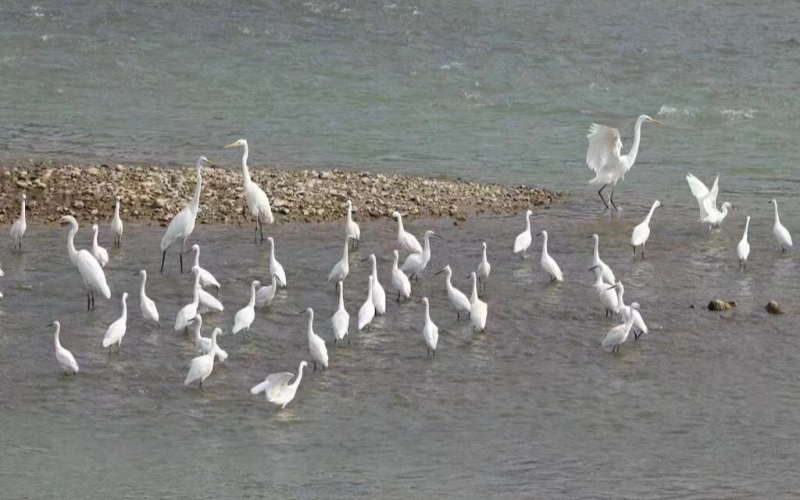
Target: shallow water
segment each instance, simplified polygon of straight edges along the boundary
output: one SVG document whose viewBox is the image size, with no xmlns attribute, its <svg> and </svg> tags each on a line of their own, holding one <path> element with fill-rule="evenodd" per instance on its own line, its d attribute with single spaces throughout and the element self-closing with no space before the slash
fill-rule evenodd
<svg viewBox="0 0 800 500">
<path fill-rule="evenodd" d="M 194 343 L 171 329 L 176 312 L 190 300 L 190 276 L 178 273 L 176 254 L 169 254 L 166 274 L 158 274 L 160 228 L 128 225 L 122 250 L 113 250 L 107 271 L 113 300 L 98 299 L 96 311 L 87 314 L 78 276 L 67 260 L 63 227 L 30 227 L 21 257 L 3 250 L 0 350 L 1 497 L 116 498 L 433 498 L 782 498 L 795 489 L 800 406 L 796 369 L 800 345 L 793 322 L 797 305 L 795 256 L 779 253 L 763 220 L 751 224 L 752 259 L 747 272 L 739 272 L 733 248 L 740 236 L 741 218 L 729 221 L 722 232 L 709 234 L 701 225 L 687 227 L 656 212 L 645 261 L 630 256 L 629 235 L 648 207 L 632 207 L 620 218 L 584 216 L 573 205 L 560 205 L 534 215 L 533 230 L 549 229 L 550 252 L 562 267 L 567 281 L 552 285 L 538 266 L 539 241 L 524 261 L 510 254 L 514 236 L 525 227 L 522 217 L 473 219 L 455 226 L 444 220 L 411 220 L 407 227 L 417 235 L 431 227 L 445 239 L 434 239 L 432 266 L 413 287 L 412 297 L 430 296 L 432 316 L 441 333 L 437 357 L 427 357 L 421 334 L 423 305 L 391 303 L 371 332 L 358 333 L 351 325 L 352 344 L 332 347 L 329 320 L 338 299 L 325 277 L 342 252 L 340 225 L 280 225 L 269 228 L 290 283 L 269 309 L 258 312 L 250 340 L 228 335 L 218 339 L 231 357 L 207 379 L 204 390 L 182 386 Z M 193 235 L 202 247 L 201 263 L 221 280 L 225 313 L 205 316 L 204 335 L 216 324 L 229 331 L 234 313 L 248 301 L 250 279 L 267 277 L 267 247 L 252 244 L 250 227 L 201 227 Z M 626 301 L 638 300 L 652 333 L 611 355 L 599 345 L 615 321 L 607 320 L 591 288 L 591 233 L 600 234 L 601 255 L 626 285 Z M 293 370 L 307 358 L 306 317 L 296 314 L 307 306 L 316 309 L 315 331 L 328 341 L 330 370 L 306 373 L 295 398 L 283 412 L 248 392 L 270 372 Z M 489 317 L 486 334 L 473 334 L 466 320 L 458 323 L 436 270 L 449 262 L 461 290 L 470 290 L 465 275 L 479 263 L 481 239 L 487 239 L 493 269 L 488 286 Z M 365 296 L 369 252 L 378 253 L 381 281 L 388 288 L 393 225 L 362 221 L 363 241 L 345 284 L 345 301 L 353 321 Z M 100 345 L 106 327 L 119 316 L 121 292 L 130 292 L 128 331 L 119 354 L 108 355 Z M 82 370 L 76 378 L 61 375 L 53 356 L 52 328 L 44 326 L 56 318 L 62 323 L 61 343 L 73 352 Z M 139 313 L 137 269 L 149 269 L 148 295 L 156 300 L 164 325 L 160 330 L 144 324 Z M 718 297 L 739 301 L 734 311 L 714 314 L 703 309 L 708 300 Z M 769 317 L 762 308 L 769 299 L 777 299 L 789 314 Z M 91 241 L 84 227 L 77 238 L 79 248 Z"/>
</svg>

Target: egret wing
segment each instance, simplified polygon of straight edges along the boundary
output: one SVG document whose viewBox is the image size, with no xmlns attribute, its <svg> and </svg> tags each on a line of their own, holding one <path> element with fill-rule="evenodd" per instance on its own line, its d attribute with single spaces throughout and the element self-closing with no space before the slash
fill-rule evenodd
<svg viewBox="0 0 800 500">
<path fill-rule="evenodd" d="M 176 215 L 171 221 L 162 239 L 160 246 L 162 251 L 166 250 L 174 241 L 183 236 L 191 216 L 191 207 L 187 206 Z"/>
<path fill-rule="evenodd" d="M 84 278 L 93 289 L 101 292 L 106 299 L 110 299 L 111 292 L 106 280 L 104 273 L 100 264 L 94 256 L 86 250 L 82 250 L 78 252 L 78 269 L 83 270 L 81 273 Z"/>
<path fill-rule="evenodd" d="M 700 220 L 703 221 L 709 216 L 710 211 L 707 202 L 710 192 L 708 188 L 696 177 L 690 173 L 685 177 L 686 178 L 693 196 L 697 199 L 700 210 Z"/>
<path fill-rule="evenodd" d="M 593 123 L 589 130 L 587 137 L 589 141 L 589 147 L 587 151 L 586 161 L 589 168 L 596 172 L 600 170 L 608 163 L 613 160 L 619 161 L 622 145 L 619 132 L 617 129 Z"/>
<path fill-rule="evenodd" d="M 284 389 L 288 384 L 290 380 L 294 377 L 294 374 L 289 372 L 282 372 L 269 375 L 266 380 L 267 387 L 265 387 L 267 399 L 273 399 L 279 395 L 280 391 Z"/>
</svg>

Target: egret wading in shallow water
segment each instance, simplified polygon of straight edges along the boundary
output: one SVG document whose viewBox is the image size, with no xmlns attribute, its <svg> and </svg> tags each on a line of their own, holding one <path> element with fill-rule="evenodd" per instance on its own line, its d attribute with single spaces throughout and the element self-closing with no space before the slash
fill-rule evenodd
<svg viewBox="0 0 800 500">
<path fill-rule="evenodd" d="M 616 281 L 615 277 L 610 267 L 605 264 L 600 258 L 599 253 L 599 237 L 597 234 L 593 234 L 590 238 L 594 239 L 594 248 L 593 261 L 592 266 L 597 267 L 601 270 L 602 280 L 606 283 L 610 285 L 615 283 Z"/>
<path fill-rule="evenodd" d="M 339 282 L 339 295 L 338 308 L 331 318 L 331 323 L 334 334 L 334 344 L 341 340 L 346 336 L 348 337 L 348 344 L 350 344 L 349 334 L 348 333 L 350 317 L 344 306 L 343 291 L 343 283 Z"/>
<path fill-rule="evenodd" d="M 736 250 L 740 265 L 740 269 L 746 269 L 747 265 L 747 260 L 749 256 L 750 250 L 750 246 L 748 240 L 748 233 L 750 218 L 750 216 L 746 216 L 746 223 L 742 239 L 741 239 L 736 248 Z"/>
<path fill-rule="evenodd" d="M 423 242 L 424 241 L 423 251 L 420 253 L 415 253 L 408 255 L 400 270 L 409 275 L 409 279 L 413 278 L 418 281 L 418 275 L 426 268 L 431 256 L 430 236 L 438 236 L 431 230 L 427 230 L 424 234 Z"/>
<path fill-rule="evenodd" d="M 116 343 L 118 346 L 117 352 L 119 353 L 122 339 L 125 335 L 127 327 L 127 302 L 128 293 L 126 292 L 122 294 L 121 304 L 122 303 L 122 315 L 108 327 L 101 345 L 106 348 Z"/>
<path fill-rule="evenodd" d="M 723 203 L 721 211 L 717 209 L 716 205 L 719 188 L 719 175 L 717 175 L 710 191 L 696 176 L 689 173 L 686 178 L 691 190 L 693 196 L 697 199 L 700 211 L 700 222 L 709 224 L 709 230 L 719 226 L 726 217 L 729 209 L 733 206 L 727 202 Z"/>
<path fill-rule="evenodd" d="M 633 330 L 635 342 L 643 334 L 648 333 L 648 329 L 639 311 L 640 307 L 638 303 L 634 302 L 629 306 L 625 305 L 624 300 L 624 287 L 620 281 L 607 289 L 610 290 L 616 288 L 617 298 L 619 306 L 619 312 L 623 322 L 627 321 L 628 317 L 632 317 L 633 321 L 632 332 Z M 638 334 L 636 331 L 637 327 L 639 330 Z"/>
<path fill-rule="evenodd" d="M 616 292 L 613 289 L 613 287 L 609 288 L 604 282 L 602 276 L 602 271 L 597 265 L 589 269 L 589 271 L 595 271 L 596 280 L 594 287 L 600 298 L 601 303 L 605 310 L 606 317 L 613 317 L 613 314 L 619 312 L 619 305 Z"/>
<path fill-rule="evenodd" d="M 633 255 L 635 256 L 637 246 L 641 246 L 641 252 L 642 260 L 644 257 L 644 248 L 650 234 L 650 229 L 649 224 L 655 209 L 661 206 L 659 200 L 655 200 L 647 216 L 642 223 L 641 223 L 634 228 L 632 233 L 631 244 L 633 248 Z"/>
<path fill-rule="evenodd" d="M 429 301 L 427 297 L 423 297 L 421 301 L 425 306 L 425 316 L 424 318 L 423 337 L 426 343 L 429 356 L 432 351 L 435 358 L 436 349 L 438 342 L 438 328 L 431 319 L 430 312 Z"/>
<path fill-rule="evenodd" d="M 21 251 L 22 249 L 22 240 L 27 229 L 26 214 L 26 202 L 27 198 L 24 193 L 21 198 L 21 209 L 20 216 L 12 225 L 10 231 L 10 235 L 14 243 L 14 249 Z"/>
<path fill-rule="evenodd" d="M 377 262 L 374 254 L 370 254 L 370 256 L 365 260 L 370 259 L 372 266 L 371 279 L 373 287 L 372 297 L 373 305 L 374 303 L 375 314 L 381 315 L 385 314 L 386 308 L 386 300 L 385 291 L 378 279 Z"/>
<path fill-rule="evenodd" d="M 346 237 L 350 238 L 352 242 L 354 250 L 360 243 L 360 229 L 358 224 L 353 220 L 352 215 L 353 208 L 351 200 L 347 200 L 347 218 L 346 222 L 345 231 Z"/>
<path fill-rule="evenodd" d="M 532 238 L 530 218 L 533 212 L 530 210 L 526 210 L 526 229 L 516 237 L 513 250 L 515 254 L 519 253 L 521 258 L 524 258 L 526 252 L 532 242 Z"/>
<path fill-rule="evenodd" d="M 197 313 L 201 314 L 223 312 L 224 308 L 223 304 L 216 298 L 209 293 L 202 289 L 200 274 L 197 266 L 192 266 L 192 272 L 195 277 L 195 285 L 197 286 L 198 300 L 198 306 Z"/>
<path fill-rule="evenodd" d="M 199 380 L 199 388 L 202 389 L 204 381 L 213 371 L 214 359 L 216 355 L 217 345 L 217 337 L 221 330 L 217 329 L 212 332 L 211 343 L 211 348 L 206 354 L 196 357 L 191 361 L 189 371 L 183 385 L 188 385 Z"/>
<path fill-rule="evenodd" d="M 216 278 L 208 271 L 201 267 L 199 263 L 200 249 L 198 243 L 191 246 L 191 250 L 195 252 L 195 256 L 193 270 L 196 268 L 199 275 L 201 287 L 206 288 L 204 287 L 215 286 L 219 295 L 220 285 Z"/>
<path fill-rule="evenodd" d="M 335 289 L 338 289 L 339 283 L 343 282 L 349 273 L 349 237 L 346 237 L 342 259 L 335 264 L 328 276 L 328 282 L 335 281 Z"/>
<path fill-rule="evenodd" d="M 270 248 L 270 255 L 269 266 L 270 274 L 276 278 L 278 283 L 282 287 L 286 287 L 287 285 L 286 277 L 285 272 L 282 266 L 275 257 L 275 245 L 274 240 L 271 236 L 267 238 Z"/>
<path fill-rule="evenodd" d="M 251 394 L 255 395 L 265 391 L 267 401 L 283 408 L 294 399 L 298 387 L 302 378 L 303 370 L 307 365 L 307 361 L 301 361 L 295 381 L 291 384 L 288 382 L 294 377 L 293 373 L 286 372 L 270 374 L 263 382 L 255 386 L 251 390 Z"/>
<path fill-rule="evenodd" d="M 618 352 L 620 345 L 626 341 L 633 324 L 634 320 L 632 316 L 628 316 L 624 321 L 624 323 L 616 326 L 610 330 L 608 332 L 602 343 L 603 348 L 612 347 L 612 352 Z"/>
<path fill-rule="evenodd" d="M 473 325 L 473 331 L 485 331 L 485 327 L 488 313 L 488 305 L 478 298 L 477 285 L 477 277 L 475 272 L 472 272 L 469 277 L 473 281 L 472 293 L 470 299 L 470 319 Z"/>
<path fill-rule="evenodd" d="M 775 219 L 773 229 L 773 233 L 776 239 L 781 246 L 783 252 L 785 253 L 787 249 L 792 247 L 792 239 L 789 232 L 781 223 L 779 218 L 777 201 L 774 199 L 768 202 L 774 204 L 775 210 Z"/>
<path fill-rule="evenodd" d="M 195 345 L 198 352 L 202 354 L 209 354 L 215 346 L 214 354 L 219 361 L 224 362 L 228 356 L 227 352 L 220 348 L 218 344 L 214 346 L 210 338 L 202 337 L 201 332 L 203 322 L 202 317 L 199 313 L 194 319 L 193 322 Z M 215 330 L 217 334 L 221 333 L 221 329 L 217 328 Z"/>
<path fill-rule="evenodd" d="M 70 228 L 67 247 L 70 260 L 77 269 L 83 280 L 87 290 L 87 310 L 94 308 L 94 290 L 98 291 L 107 299 L 111 299 L 111 292 L 100 264 L 90 252 L 84 249 L 77 251 L 74 245 L 74 237 L 78 230 L 78 224 L 74 217 L 70 216 L 65 216 L 59 221 L 63 224 L 69 224 Z"/>
<path fill-rule="evenodd" d="M 423 249 L 418 240 L 414 235 L 406 231 L 405 230 L 403 225 L 402 216 L 399 212 L 395 211 L 392 215 L 397 222 L 398 228 L 397 243 L 400 249 L 412 253 L 421 253 Z"/>
<path fill-rule="evenodd" d="M 263 229 L 263 223 L 274 224 L 274 218 L 268 198 L 265 192 L 256 184 L 251 179 L 247 163 L 249 152 L 248 142 L 244 139 L 240 139 L 224 147 L 226 148 L 243 147 L 242 166 L 245 199 L 250 213 L 256 220 L 254 239 L 257 243 L 260 230 L 260 240 L 264 242 Z"/>
<path fill-rule="evenodd" d="M 270 305 L 276 294 L 277 289 L 278 285 L 277 278 L 273 275 L 271 278 L 271 284 L 268 286 L 264 286 L 258 289 L 256 293 L 256 307 L 262 308 Z"/>
<path fill-rule="evenodd" d="M 452 285 L 451 279 L 452 277 L 452 271 L 449 265 L 446 265 L 443 269 L 435 274 L 445 273 L 446 279 L 446 288 L 448 297 L 455 308 L 457 312 L 457 320 L 460 319 L 460 314 L 463 312 L 470 313 L 471 305 L 470 299 L 462 292 Z"/>
<path fill-rule="evenodd" d="M 101 267 L 105 267 L 109 260 L 109 258 L 107 250 L 98 244 L 98 235 L 99 229 L 96 224 L 92 226 L 93 236 L 93 241 L 91 253 L 96 260 L 100 263 Z"/>
<path fill-rule="evenodd" d="M 113 239 L 113 243 L 118 246 L 121 246 L 121 240 L 123 233 L 123 223 L 120 217 L 120 206 L 121 200 L 120 196 L 116 196 L 116 200 L 114 214 L 111 223 L 111 228 L 114 240 Z"/>
<path fill-rule="evenodd" d="M 181 249 L 179 255 L 181 274 L 183 270 L 182 256 L 185 251 L 185 247 L 186 241 L 193 231 L 199 209 L 199 202 L 202 185 L 202 169 L 204 165 L 215 166 L 202 155 L 198 160 L 195 166 L 197 180 L 195 189 L 191 203 L 180 211 L 170 222 L 160 244 L 160 248 L 162 252 L 161 272 L 163 272 L 167 250 L 177 241 L 181 240 Z"/>
<path fill-rule="evenodd" d="M 602 191 L 609 185 L 613 186 L 609 200 L 614 209 L 618 210 L 613 200 L 613 196 L 616 183 L 631 169 L 635 162 L 638 154 L 641 135 L 641 127 L 644 122 L 662 124 L 646 115 L 640 115 L 636 121 L 634 129 L 634 139 L 633 144 L 627 155 L 621 155 L 622 144 L 619 131 L 617 129 L 595 123 L 590 126 L 588 135 L 589 145 L 587 152 L 586 161 L 589 168 L 595 172 L 595 176 L 589 183 L 602 186 L 598 193 L 606 208 L 610 207 L 602 195 Z"/>
<path fill-rule="evenodd" d="M 197 316 L 199 304 L 199 292 L 201 288 L 199 284 L 199 277 L 196 273 L 193 288 L 193 298 L 192 302 L 184 306 L 177 314 L 174 328 L 177 333 L 182 331 L 185 333 L 188 326 L 193 320 Z"/>
<path fill-rule="evenodd" d="M 314 371 L 316 371 L 318 361 L 326 370 L 328 367 L 328 355 L 324 340 L 313 332 L 313 327 L 314 313 L 312 308 L 308 308 L 304 311 L 302 311 L 298 314 L 308 314 L 309 316 L 307 330 L 309 351 L 314 361 Z"/>
<path fill-rule="evenodd" d="M 234 335 L 243 329 L 243 334 L 249 337 L 249 329 L 255 318 L 255 303 L 256 289 L 262 284 L 256 280 L 251 283 L 251 294 L 249 303 L 237 312 L 234 319 L 234 325 L 232 331 Z"/>
<path fill-rule="evenodd" d="M 487 259 L 487 246 L 486 242 L 482 242 L 482 257 L 481 261 L 478 266 L 477 273 L 479 284 L 481 287 L 481 292 L 485 294 L 486 282 L 489 276 L 491 270 L 491 266 Z"/>
<path fill-rule="evenodd" d="M 57 361 L 66 375 L 73 374 L 78 374 L 79 370 L 79 367 L 74 357 L 70 351 L 62 347 L 59 339 L 60 329 L 60 324 L 58 321 L 54 321 L 50 326 L 55 326 L 55 333 L 54 337 L 55 349 L 55 356 Z"/>
<path fill-rule="evenodd" d="M 548 273 L 551 279 L 551 282 L 556 281 L 563 282 L 563 275 L 557 263 L 549 254 L 547 249 L 548 239 L 548 232 L 543 230 L 538 234 L 542 236 L 543 240 L 542 255 L 541 253 L 540 263 L 543 270 Z"/>
<path fill-rule="evenodd" d="M 398 266 L 399 256 L 399 252 L 396 250 L 393 251 L 392 281 L 392 284 L 397 293 L 397 301 L 400 301 L 401 297 L 407 299 L 410 297 L 411 287 L 409 279 Z"/>
<path fill-rule="evenodd" d="M 368 293 L 366 301 L 361 307 L 358 314 L 358 330 L 360 331 L 366 327 L 369 331 L 371 322 L 375 316 L 376 310 L 374 303 L 374 281 L 373 276 L 370 276 L 368 283 Z M 348 343 L 349 341 L 349 335 L 348 337 Z"/>
<path fill-rule="evenodd" d="M 142 315 L 145 320 L 154 321 L 160 328 L 159 314 L 157 310 L 155 302 L 146 295 L 145 289 L 147 277 L 146 270 L 140 270 L 138 273 L 134 273 L 134 276 L 141 275 L 142 279 L 140 289 L 140 304 Z"/>
</svg>

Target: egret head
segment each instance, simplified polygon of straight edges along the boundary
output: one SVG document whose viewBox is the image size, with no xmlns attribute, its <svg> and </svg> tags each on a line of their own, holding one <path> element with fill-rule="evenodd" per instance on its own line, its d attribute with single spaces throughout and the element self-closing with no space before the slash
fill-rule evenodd
<svg viewBox="0 0 800 500">
<path fill-rule="evenodd" d="M 438 272 L 434 274 L 438 275 L 444 273 L 451 275 L 452 271 L 449 265 L 447 265 Z"/>
<path fill-rule="evenodd" d="M 97 233 L 99 230 L 98 226 L 96 224 L 92 226 L 92 229 L 93 233 Z"/>
<path fill-rule="evenodd" d="M 596 234 L 594 234 L 586 238 L 589 239 L 593 239 L 595 241 L 599 241 L 599 236 Z"/>
<path fill-rule="evenodd" d="M 533 213 L 530 209 L 526 211 L 526 217 L 530 217 Z"/>
<path fill-rule="evenodd" d="M 125 291 L 122 295 L 122 301 L 124 302 L 126 301 L 128 297 L 128 293 L 126 292 Z"/>
<path fill-rule="evenodd" d="M 660 207 L 662 206 L 660 201 L 659 200 L 655 200 L 654 205 L 655 208 Z"/>
<path fill-rule="evenodd" d="M 777 203 L 776 199 L 773 199 L 771 200 L 767 203 L 773 204 L 777 204 Z"/>
<path fill-rule="evenodd" d="M 729 202 L 724 202 L 721 207 L 722 209 L 723 210 L 727 208 L 729 209 L 733 208 L 733 205 Z"/>
<path fill-rule="evenodd" d="M 115 198 L 116 201 L 119 202 L 121 201 L 121 198 L 118 194 Z"/>
<path fill-rule="evenodd" d="M 251 286 L 254 288 L 259 287 L 261 286 L 261 282 L 257 280 L 254 280 Z"/>
<path fill-rule="evenodd" d="M 429 305 L 429 301 L 427 297 L 423 297 L 419 302 L 424 303 L 426 306 Z"/>
<path fill-rule="evenodd" d="M 307 367 L 308 365 L 309 364 L 305 361 L 301 361 L 300 366 L 299 364 L 299 369 L 302 370 L 302 369 Z"/>
<path fill-rule="evenodd" d="M 401 215 L 398 211 L 394 211 L 392 214 L 392 217 L 397 220 L 399 220 L 403 217 Z"/>
<path fill-rule="evenodd" d="M 143 269 L 133 274 L 135 276 L 140 275 L 144 277 L 147 275 L 146 270 Z"/>
<path fill-rule="evenodd" d="M 198 244 L 193 244 L 191 248 L 192 251 L 196 251 L 199 252 L 200 248 Z"/>
<path fill-rule="evenodd" d="M 653 123 L 658 125 L 662 125 L 662 122 L 659 121 L 652 118 L 647 115 L 641 115 L 640 119 L 641 119 L 650 123 Z"/>
<path fill-rule="evenodd" d="M 395 261 L 397 261 L 399 258 L 399 253 L 397 249 L 393 250 L 393 256 Z"/>
<path fill-rule="evenodd" d="M 22 196 L 22 200 L 25 201 L 27 200 L 26 194 L 23 194 Z"/>
<path fill-rule="evenodd" d="M 212 336 L 216 335 L 220 335 L 224 333 L 222 332 L 221 328 L 216 327 L 218 328 L 213 329 Z"/>
<path fill-rule="evenodd" d="M 240 139 L 236 141 L 225 146 L 224 148 L 227 149 L 236 147 L 240 147 L 247 146 L 247 143 L 248 144 L 246 139 Z"/>
<path fill-rule="evenodd" d="M 537 234 L 537 236 L 541 236 L 545 238 L 547 238 L 548 234 L 546 230 L 542 230 L 541 232 Z"/>
<path fill-rule="evenodd" d="M 629 306 L 635 309 L 640 310 L 641 308 L 640 304 L 638 302 L 634 302 Z"/>
<path fill-rule="evenodd" d="M 77 227 L 78 225 L 77 221 L 76 220 L 73 216 L 69 215 L 65 216 L 63 216 L 59 221 L 61 225 L 68 225 Z"/>
<path fill-rule="evenodd" d="M 46 326 L 55 326 L 58 330 L 60 327 L 60 323 L 58 321 L 54 321 L 50 323 Z"/>
</svg>

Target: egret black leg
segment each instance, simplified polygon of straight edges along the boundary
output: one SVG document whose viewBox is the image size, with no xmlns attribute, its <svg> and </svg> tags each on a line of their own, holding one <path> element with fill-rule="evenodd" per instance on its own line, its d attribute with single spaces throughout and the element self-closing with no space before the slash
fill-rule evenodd
<svg viewBox="0 0 800 500">
<path fill-rule="evenodd" d="M 166 254 L 166 250 L 164 250 L 162 254 L 161 272 L 163 273 L 164 265 Z"/>
<path fill-rule="evenodd" d="M 95 302 L 94 298 L 93 289 L 90 290 L 91 297 L 91 301 L 92 309 L 96 308 L 95 307 Z"/>
<path fill-rule="evenodd" d="M 263 234 L 263 224 L 261 220 L 260 221 L 260 216 L 257 216 L 257 219 L 260 232 L 260 240 L 263 244 L 264 239 Z"/>
<path fill-rule="evenodd" d="M 348 332 L 347 337 L 348 345 L 351 345 L 349 333 Z"/>
<path fill-rule="evenodd" d="M 607 185 L 606 183 L 598 192 L 598 194 L 603 202 L 606 208 L 610 208 L 608 204 L 602 195 L 603 190 L 607 187 Z"/>
<path fill-rule="evenodd" d="M 314 365 L 314 370 L 312 371 L 316 371 L 317 369 L 317 363 L 315 360 Z"/>
<path fill-rule="evenodd" d="M 87 292 L 87 311 L 89 311 L 91 309 L 90 304 L 90 295 L 88 289 Z"/>
<path fill-rule="evenodd" d="M 256 224 L 254 230 L 254 243 L 257 243 L 258 241 L 258 220 L 256 220 Z"/>
<path fill-rule="evenodd" d="M 180 265 L 180 272 L 183 273 L 182 253 L 182 251 L 179 255 Z"/>
<path fill-rule="evenodd" d="M 618 213 L 618 209 L 616 206 L 613 201 L 613 197 L 615 186 L 612 186 L 612 191 L 610 197 L 610 202 L 611 204 Z"/>
</svg>

